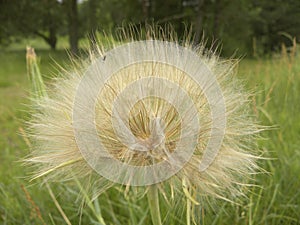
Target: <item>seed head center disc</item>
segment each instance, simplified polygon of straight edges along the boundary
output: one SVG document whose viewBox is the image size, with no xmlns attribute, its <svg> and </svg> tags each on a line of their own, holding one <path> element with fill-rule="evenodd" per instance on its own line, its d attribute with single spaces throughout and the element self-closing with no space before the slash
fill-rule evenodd
<svg viewBox="0 0 300 225">
<path fill-rule="evenodd" d="M 139 153 L 150 152 L 158 148 L 165 154 L 154 164 L 133 164 L 121 157 L 117 158 L 113 156 L 112 151 L 106 147 L 110 140 L 105 140 L 106 144 L 104 142 L 105 134 L 98 129 L 96 123 L 96 108 L 98 95 L 104 88 L 110 78 L 119 71 L 128 66 L 150 62 L 169 65 L 182 71 L 193 79 L 204 93 L 210 107 L 212 122 L 210 137 L 199 166 L 200 171 L 207 169 L 214 159 L 222 143 L 225 131 L 226 122 L 225 103 L 222 93 L 216 78 L 197 54 L 176 44 L 162 41 L 140 41 L 122 45 L 107 52 L 105 60 L 99 59 L 89 66 L 81 80 L 76 92 L 73 111 L 73 124 L 76 142 L 81 154 L 90 166 L 103 177 L 117 183 L 135 186 L 143 186 L 158 183 L 170 178 L 182 169 L 192 156 L 197 145 L 200 128 L 197 108 L 187 92 L 178 84 L 157 74 L 150 74 L 128 84 L 117 96 L 113 102 L 111 114 L 111 123 L 116 137 L 125 147 Z M 181 125 L 175 148 L 170 149 L 166 143 L 167 124 L 163 118 L 156 116 L 149 118 L 149 135 L 147 139 L 141 140 L 134 134 L 130 122 L 131 111 L 138 102 L 149 97 L 162 99 L 176 109 Z"/>
</svg>

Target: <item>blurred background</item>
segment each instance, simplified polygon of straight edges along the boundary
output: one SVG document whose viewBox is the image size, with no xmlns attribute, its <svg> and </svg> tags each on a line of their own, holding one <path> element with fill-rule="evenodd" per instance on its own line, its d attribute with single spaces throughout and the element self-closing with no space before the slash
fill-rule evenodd
<svg viewBox="0 0 300 225">
<path fill-rule="evenodd" d="M 84 52 L 97 40 L 105 45 L 104 33 L 111 34 L 120 31 L 120 27 L 130 24 L 138 27 L 146 23 L 162 25 L 171 24 L 181 40 L 186 29 L 193 26 L 194 44 L 199 43 L 204 35 L 208 46 L 218 46 L 222 58 L 234 56 L 241 59 L 234 71 L 235 75 L 243 80 L 247 90 L 252 90 L 255 95 L 249 101 L 254 116 L 261 124 L 276 127 L 264 132 L 258 142 L 262 156 L 272 160 L 261 160 L 259 164 L 265 172 L 253 175 L 253 182 L 257 185 L 249 187 L 248 198 L 239 198 L 239 205 L 220 200 L 211 206 L 207 205 L 198 211 L 199 219 L 195 224 L 224 225 L 240 224 L 245 225 L 300 225 L 300 219 L 300 138 L 300 57 L 299 53 L 300 29 L 300 0 L 109 0 L 0 0 L 0 224 L 27 224 L 104 224 L 98 219 L 103 217 L 107 224 L 151 224 L 147 200 L 129 195 L 124 196 L 118 189 L 111 189 L 96 199 L 89 205 L 84 205 L 78 195 L 80 187 L 72 183 L 50 183 L 52 190 L 40 185 L 41 181 L 29 182 L 30 169 L 22 165 L 20 161 L 30 153 L 30 142 L 23 133 L 31 111 L 29 98 L 30 82 L 26 73 L 26 46 L 29 45 L 35 48 L 40 71 L 47 85 L 52 84 L 49 78 L 59 76 L 64 72 L 63 68 L 72 68 L 72 63 L 66 50 L 76 55 L 87 57 Z M 185 213 L 179 210 L 167 213 L 167 205 L 162 211 L 162 217 L 169 219 L 163 224 L 186 225 Z"/>
<path fill-rule="evenodd" d="M 172 24 L 179 36 L 183 35 L 185 27 L 193 27 L 196 45 L 203 35 L 211 41 L 222 43 L 222 55 L 231 55 L 235 52 L 244 56 L 261 56 L 280 50 L 283 43 L 288 47 L 293 45 L 293 38 L 300 39 L 300 0 L 294 0 L 215 0 L 0 0 L 0 46 L 9 46 L 13 43 L 17 43 L 27 38 L 42 39 L 50 49 L 57 49 L 61 46 L 70 48 L 73 53 L 77 53 L 81 42 L 89 36 L 93 38 L 97 34 L 103 32 L 113 32 L 122 25 L 131 24 L 136 25 L 155 22 L 163 26 L 166 23 Z"/>
</svg>

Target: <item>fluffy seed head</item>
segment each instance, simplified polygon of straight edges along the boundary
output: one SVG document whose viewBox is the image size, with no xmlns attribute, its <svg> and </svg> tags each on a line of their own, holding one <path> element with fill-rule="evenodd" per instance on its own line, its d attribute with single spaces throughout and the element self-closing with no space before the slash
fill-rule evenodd
<svg viewBox="0 0 300 225">
<path fill-rule="evenodd" d="M 221 59 L 213 53 L 206 53 L 204 43 L 196 47 L 192 45 L 188 34 L 185 41 L 179 42 L 173 32 L 150 28 L 146 30 L 145 35 L 141 32 L 139 41 L 133 41 L 134 32 L 126 32 L 118 43 L 113 41 L 107 46 L 99 46 L 96 52 L 91 53 L 89 60 L 82 63 L 71 71 L 65 71 L 63 76 L 54 80 L 47 97 L 38 100 L 35 104 L 36 109 L 30 122 L 30 133 L 34 142 L 34 148 L 31 156 L 27 161 L 36 167 L 36 178 L 43 176 L 57 180 L 62 179 L 93 176 L 100 181 L 109 181 L 109 186 L 118 183 L 128 186 L 146 186 L 157 183 L 161 185 L 167 184 L 178 189 L 178 185 L 182 187 L 186 196 L 193 199 L 197 195 L 224 198 L 229 197 L 228 193 L 239 194 L 244 180 L 257 169 L 254 159 L 255 137 L 259 130 L 251 117 L 249 105 L 249 95 L 241 84 L 234 76 L 234 61 Z M 108 188 L 99 186 L 100 192 Z"/>
</svg>

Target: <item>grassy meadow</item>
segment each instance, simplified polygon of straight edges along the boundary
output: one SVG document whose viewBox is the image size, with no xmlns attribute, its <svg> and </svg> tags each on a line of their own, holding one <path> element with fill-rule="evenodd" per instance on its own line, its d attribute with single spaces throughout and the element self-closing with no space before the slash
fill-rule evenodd
<svg viewBox="0 0 300 225">
<path fill-rule="evenodd" d="M 249 198 L 244 200 L 238 205 L 218 200 L 214 207 L 206 207 L 199 210 L 199 219 L 197 223 L 221 225 L 231 224 L 256 225 L 262 224 L 293 225 L 300 224 L 300 55 L 284 53 L 269 58 L 251 59 L 242 59 L 237 69 L 237 75 L 244 80 L 248 89 L 257 91 L 256 97 L 252 99 L 254 113 L 263 125 L 274 126 L 274 128 L 263 133 L 263 138 L 259 140 L 259 145 L 263 152 L 263 157 L 272 159 L 261 161 L 260 165 L 266 172 L 253 176 L 256 186 L 250 187 Z M 16 45 L 8 49 L 0 49 L 0 192 L 0 224 L 102 224 L 102 217 L 107 224 L 152 224 L 146 198 L 136 199 L 129 195 L 125 196 L 119 192 L 117 188 L 110 190 L 92 203 L 79 207 L 83 203 L 77 196 L 78 185 L 59 183 L 51 183 L 50 186 L 41 185 L 37 182 L 29 182 L 27 177 L 29 170 L 23 167 L 19 160 L 29 154 L 28 144 L 21 136 L 24 126 L 24 120 L 30 116 L 26 111 L 28 103 L 29 82 L 26 73 L 25 46 Z M 41 73 L 47 78 L 55 75 L 56 67 L 54 60 L 61 64 L 68 62 L 68 57 L 62 46 L 55 52 L 48 50 L 40 45 L 36 46 L 32 43 L 40 60 Z M 186 224 L 184 214 L 175 216 L 170 214 L 164 224 Z M 162 218 L 166 217 L 162 208 Z"/>
</svg>

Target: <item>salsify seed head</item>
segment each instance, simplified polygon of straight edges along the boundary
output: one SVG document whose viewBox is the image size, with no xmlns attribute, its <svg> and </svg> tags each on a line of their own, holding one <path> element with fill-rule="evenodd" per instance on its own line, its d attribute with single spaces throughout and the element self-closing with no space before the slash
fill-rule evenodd
<svg viewBox="0 0 300 225">
<path fill-rule="evenodd" d="M 154 184 L 159 184 L 163 192 L 165 183 L 178 191 L 182 187 L 186 196 L 195 199 L 199 196 L 211 196 L 225 199 L 241 194 L 241 190 L 249 177 L 258 169 L 255 162 L 258 157 L 256 150 L 256 139 L 260 129 L 253 119 L 249 102 L 250 95 L 234 75 L 236 61 L 221 59 L 213 52 L 206 53 L 204 42 L 194 47 L 190 34 L 182 41 L 178 41 L 174 32 L 170 29 L 166 30 L 152 27 L 138 33 L 129 28 L 117 42 L 108 37 L 106 46 L 99 45 L 96 51 L 91 51 L 89 60 L 82 61 L 70 71 L 64 71 L 64 75 L 54 80 L 52 85 L 48 89 L 48 95 L 35 101 L 35 110 L 29 123 L 29 131 L 34 144 L 32 154 L 26 161 L 35 167 L 35 178 L 42 177 L 57 180 L 92 176 L 107 185 L 98 185 L 99 192 L 118 183 L 125 186 L 148 186 Z"/>
</svg>

